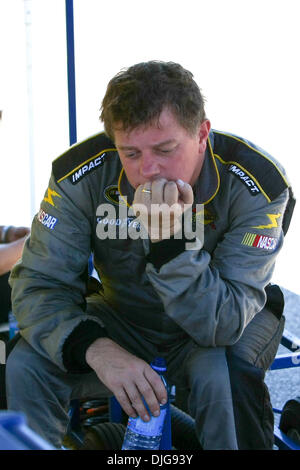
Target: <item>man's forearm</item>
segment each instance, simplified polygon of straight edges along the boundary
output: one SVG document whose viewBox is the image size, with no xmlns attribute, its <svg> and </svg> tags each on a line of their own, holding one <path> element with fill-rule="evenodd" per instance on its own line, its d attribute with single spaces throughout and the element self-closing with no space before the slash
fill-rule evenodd
<svg viewBox="0 0 300 470">
<path fill-rule="evenodd" d="M 15 263 L 21 258 L 25 237 L 10 243 L 4 244 L 0 244 L 0 276 L 10 271 Z"/>
<path fill-rule="evenodd" d="M 110 338 L 104 337 L 102 337 L 97 339 L 92 343 L 90 345 L 87 349 L 85 355 L 85 359 L 87 364 L 93 369 L 95 369 L 96 365 L 99 361 L 99 350 L 100 350 L 107 345 L 114 343 Z"/>
</svg>

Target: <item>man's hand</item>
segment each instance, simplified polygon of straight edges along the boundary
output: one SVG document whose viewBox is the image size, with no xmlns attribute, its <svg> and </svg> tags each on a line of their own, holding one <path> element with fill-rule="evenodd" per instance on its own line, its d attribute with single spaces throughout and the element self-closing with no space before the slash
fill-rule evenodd
<svg viewBox="0 0 300 470">
<path fill-rule="evenodd" d="M 6 239 L 7 243 L 13 242 L 28 235 L 30 233 L 30 229 L 27 227 L 19 227 L 11 226 L 8 231 L 6 235 Z"/>
<path fill-rule="evenodd" d="M 23 237 L 13 242 L 5 244 L 0 244 L 0 276 L 10 271 L 18 260 L 21 258 L 24 244 L 27 238 Z"/>
<path fill-rule="evenodd" d="M 167 400 L 167 392 L 161 379 L 157 373 L 146 362 L 131 354 L 109 338 L 99 338 L 87 349 L 86 356 L 87 363 L 93 368 L 101 382 L 113 393 L 125 412 L 130 416 L 137 417 L 137 413 L 144 421 L 148 421 L 150 418 L 141 397 L 144 398 L 151 412 L 154 416 L 158 416 L 160 412 L 160 408 L 159 404 L 164 404 Z"/>
<path fill-rule="evenodd" d="M 184 210 L 192 204 L 194 199 L 192 189 L 190 185 L 180 180 L 174 181 L 169 181 L 165 179 L 157 179 L 152 182 L 148 182 L 139 186 L 136 190 L 132 207 L 135 213 L 147 231 L 152 242 L 154 243 L 166 238 L 169 238 L 181 229 L 181 225 L 180 221 Z"/>
</svg>

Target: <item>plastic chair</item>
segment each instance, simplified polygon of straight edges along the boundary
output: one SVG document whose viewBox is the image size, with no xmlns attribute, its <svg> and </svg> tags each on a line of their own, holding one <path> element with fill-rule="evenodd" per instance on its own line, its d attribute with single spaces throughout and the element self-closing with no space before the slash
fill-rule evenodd
<svg viewBox="0 0 300 470">
<path fill-rule="evenodd" d="M 0 413 L 0 450 L 56 450 L 52 446 L 27 426 L 27 420 L 24 413 L 4 411 Z"/>
<path fill-rule="evenodd" d="M 289 368 L 295 368 L 300 366 L 300 338 L 299 338 L 291 333 L 286 329 L 285 329 L 281 340 L 281 344 L 288 349 L 291 353 L 283 354 L 277 354 L 269 370 L 279 370 Z M 280 450 L 300 450 L 300 443 L 296 442 L 287 435 L 280 427 L 282 423 L 285 416 L 284 413 L 287 413 L 284 406 L 282 410 L 273 408 L 274 413 L 281 415 L 280 426 L 274 425 L 274 439 L 275 443 Z M 289 421 L 292 429 L 293 424 L 290 417 L 285 418 Z M 289 423 L 286 423 L 288 428 Z M 300 434 L 300 430 L 298 429 L 299 434 Z M 295 412 L 299 412 L 296 409 Z"/>
</svg>

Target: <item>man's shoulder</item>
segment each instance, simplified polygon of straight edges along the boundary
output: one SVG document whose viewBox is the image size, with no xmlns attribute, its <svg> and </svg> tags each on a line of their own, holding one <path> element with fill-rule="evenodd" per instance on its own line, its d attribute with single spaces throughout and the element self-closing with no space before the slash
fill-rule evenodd
<svg viewBox="0 0 300 470">
<path fill-rule="evenodd" d="M 239 136 L 229 133 L 213 130 L 211 134 L 211 138 L 214 155 L 220 163 L 226 173 L 231 174 L 239 180 L 241 184 L 245 185 L 252 196 L 263 194 L 269 202 L 277 198 L 284 190 L 290 186 L 287 176 L 283 167 L 276 159 L 267 152 L 252 142 Z"/>
<path fill-rule="evenodd" d="M 77 184 L 85 176 L 86 176 L 103 165 L 111 154 L 117 152 L 114 144 L 103 131 L 73 145 L 65 152 L 52 162 L 52 169 L 55 180 L 59 183 L 68 178 L 72 184 Z"/>
</svg>

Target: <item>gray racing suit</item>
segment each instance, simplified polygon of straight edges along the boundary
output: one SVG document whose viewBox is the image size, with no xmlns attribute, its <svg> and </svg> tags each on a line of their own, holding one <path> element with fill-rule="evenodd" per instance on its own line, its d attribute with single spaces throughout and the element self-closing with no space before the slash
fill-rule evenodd
<svg viewBox="0 0 300 470">
<path fill-rule="evenodd" d="M 126 177 L 113 143 L 102 133 L 75 145 L 53 162 L 53 171 L 38 214 L 34 218 L 30 237 L 26 243 L 21 261 L 15 267 L 11 275 L 13 309 L 18 321 L 22 337 L 43 360 L 49 361 L 62 373 L 81 373 L 80 366 L 72 361 L 72 354 L 66 352 L 73 338 L 77 349 L 80 333 L 87 339 L 85 347 L 97 337 L 107 335 L 113 338 L 119 321 L 120 328 L 124 325 L 128 347 L 142 355 L 142 344 L 156 345 L 159 351 L 176 349 L 176 345 L 190 345 L 187 356 L 192 364 L 194 351 L 223 351 L 239 343 L 247 327 L 264 307 L 276 257 L 280 251 L 289 222 L 293 204 L 290 186 L 283 169 L 275 159 L 248 141 L 233 135 L 212 131 L 209 137 L 203 168 L 194 188 L 193 221 L 202 220 L 204 237 L 194 239 L 194 249 L 186 249 L 187 240 L 166 240 L 152 245 L 149 240 L 139 237 L 139 223 L 130 211 L 134 192 Z M 91 308 L 87 294 L 87 263 L 92 252 L 94 266 L 102 284 L 96 303 L 103 306 L 103 316 Z M 131 230 L 137 234 L 136 239 L 124 235 Z M 110 230 L 115 236 L 104 238 L 103 233 Z M 12 392 L 12 384 L 8 389 L 8 403 Z M 200 440 L 205 448 L 205 436 Z M 115 328 L 110 325 L 110 315 Z M 92 321 L 94 334 L 90 333 Z"/>
</svg>

